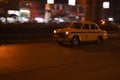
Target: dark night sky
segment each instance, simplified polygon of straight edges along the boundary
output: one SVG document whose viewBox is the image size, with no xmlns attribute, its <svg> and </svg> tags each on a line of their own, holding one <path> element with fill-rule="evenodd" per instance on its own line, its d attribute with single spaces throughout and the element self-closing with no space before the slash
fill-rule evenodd
<svg viewBox="0 0 120 80">
<path fill-rule="evenodd" d="M 112 0 L 111 3 L 111 7 L 113 12 L 113 16 L 114 16 L 116 22 L 119 23 L 120 23 L 120 0 Z"/>
</svg>

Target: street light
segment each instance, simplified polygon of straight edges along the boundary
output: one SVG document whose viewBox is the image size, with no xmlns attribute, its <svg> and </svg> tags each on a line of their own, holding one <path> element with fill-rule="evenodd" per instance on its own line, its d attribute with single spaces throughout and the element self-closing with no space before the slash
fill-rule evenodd
<svg viewBox="0 0 120 80">
<path fill-rule="evenodd" d="M 104 2 L 103 0 L 102 7 L 101 16 L 102 20 L 107 21 L 105 22 L 112 21 L 114 20 L 110 18 L 113 16 L 112 15 L 110 7 L 111 5 L 110 6 L 110 1 L 106 0 Z"/>
<path fill-rule="evenodd" d="M 76 0 L 69 0 L 68 3 L 68 5 L 75 6 L 76 4 Z"/>
<path fill-rule="evenodd" d="M 110 7 L 110 2 L 109 1 L 105 1 L 104 3 L 103 1 L 103 9 L 109 9 Z"/>
<path fill-rule="evenodd" d="M 47 0 L 47 4 L 54 4 L 54 0 Z"/>
</svg>

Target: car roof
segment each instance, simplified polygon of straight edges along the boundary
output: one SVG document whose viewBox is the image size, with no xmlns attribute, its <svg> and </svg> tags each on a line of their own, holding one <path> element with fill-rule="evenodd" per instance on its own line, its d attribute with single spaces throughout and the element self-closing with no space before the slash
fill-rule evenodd
<svg viewBox="0 0 120 80">
<path fill-rule="evenodd" d="M 87 24 L 85 23 L 90 24 L 97 24 L 95 22 L 89 21 L 79 21 L 75 22 L 72 23 L 80 23 Z"/>
</svg>

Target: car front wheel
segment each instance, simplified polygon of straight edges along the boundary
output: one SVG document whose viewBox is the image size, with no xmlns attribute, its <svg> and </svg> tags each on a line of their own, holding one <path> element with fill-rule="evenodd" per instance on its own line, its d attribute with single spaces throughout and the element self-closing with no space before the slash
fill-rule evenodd
<svg viewBox="0 0 120 80">
<path fill-rule="evenodd" d="M 75 46 L 79 45 L 80 42 L 79 37 L 73 37 L 72 41 L 71 39 L 71 43 L 74 47 Z"/>
</svg>

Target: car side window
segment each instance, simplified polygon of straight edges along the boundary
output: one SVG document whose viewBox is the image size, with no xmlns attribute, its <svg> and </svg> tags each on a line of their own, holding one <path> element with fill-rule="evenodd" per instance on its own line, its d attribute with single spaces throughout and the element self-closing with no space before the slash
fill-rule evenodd
<svg viewBox="0 0 120 80">
<path fill-rule="evenodd" d="M 72 28 L 81 29 L 82 25 L 81 23 L 74 23 L 72 27 Z"/>
<path fill-rule="evenodd" d="M 89 30 L 89 24 L 84 24 L 83 29 L 85 30 Z"/>
<path fill-rule="evenodd" d="M 97 28 L 98 27 L 94 24 L 91 24 L 91 28 L 92 30 L 96 30 Z"/>
</svg>

